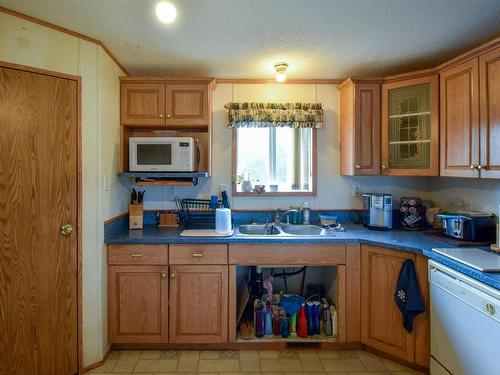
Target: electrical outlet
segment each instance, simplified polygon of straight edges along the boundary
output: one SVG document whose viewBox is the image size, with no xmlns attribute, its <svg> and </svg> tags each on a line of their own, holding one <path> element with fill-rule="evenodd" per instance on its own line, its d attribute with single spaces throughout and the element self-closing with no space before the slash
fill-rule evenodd
<svg viewBox="0 0 500 375">
<path fill-rule="evenodd" d="M 110 191 L 110 186 L 111 182 L 110 175 L 104 175 L 103 182 L 103 190 L 106 191 Z"/>
<path fill-rule="evenodd" d="M 358 183 L 354 183 L 352 186 L 352 193 L 353 197 L 360 197 L 361 195 L 361 187 Z"/>
</svg>

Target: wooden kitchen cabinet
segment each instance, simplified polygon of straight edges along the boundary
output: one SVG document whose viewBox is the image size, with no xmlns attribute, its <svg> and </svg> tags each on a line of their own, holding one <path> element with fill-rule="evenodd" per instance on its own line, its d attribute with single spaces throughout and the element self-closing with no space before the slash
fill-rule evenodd
<svg viewBox="0 0 500 375">
<path fill-rule="evenodd" d="M 383 175 L 410 176 L 437 176 L 439 172 L 439 107 L 438 74 L 433 74 L 420 77 L 403 79 L 382 84 L 382 130 L 381 153 L 382 163 L 381 167 Z"/>
<path fill-rule="evenodd" d="M 211 120 L 211 95 L 213 79 L 174 79 L 127 77 L 121 79 L 121 124 L 132 126 L 155 126 L 162 125 L 166 127 L 180 128 L 209 127 Z"/>
<path fill-rule="evenodd" d="M 500 178 L 500 47 L 484 54 L 479 57 L 480 101 L 480 153 L 480 163 L 478 166 L 481 177 L 488 178 Z"/>
<path fill-rule="evenodd" d="M 168 84 L 166 87 L 166 112 L 165 125 L 184 125 L 188 126 L 201 125 L 208 125 L 211 112 L 209 106 L 209 85 L 205 84 Z"/>
<path fill-rule="evenodd" d="M 343 175 L 380 175 L 380 104 L 381 97 L 380 95 L 381 85 L 375 81 L 369 81 L 348 79 L 338 86 L 341 98 L 340 125 L 340 173 Z"/>
<path fill-rule="evenodd" d="M 168 341 L 168 267 L 161 265 L 120 265 L 118 266 L 109 266 L 109 294 L 108 298 L 109 308 L 109 343 L 163 343 Z"/>
<path fill-rule="evenodd" d="M 479 65 L 478 58 L 474 58 L 440 73 L 440 80 L 441 122 L 440 126 L 441 150 L 441 165 L 440 172 L 442 176 L 469 177 L 479 177 L 480 172 L 477 167 L 479 163 Z"/>
<path fill-rule="evenodd" d="M 164 113 L 165 115 L 165 84 L 159 83 L 121 83 L 121 123 L 129 125 L 161 125 L 165 124 Z"/>
<path fill-rule="evenodd" d="M 425 257 L 412 253 L 392 250 L 373 246 L 363 245 L 361 249 L 361 341 L 365 345 L 410 363 L 414 363 L 425 367 L 429 367 L 429 326 L 428 311 L 421 314 L 414 320 L 413 333 L 408 333 L 403 326 L 403 318 L 401 313 L 394 301 L 394 295 L 400 270 L 404 262 L 409 258 L 415 262 L 421 291 L 428 310 L 427 262 Z"/>
<path fill-rule="evenodd" d="M 170 343 L 228 343 L 228 265 L 172 265 L 170 271 Z"/>
</svg>

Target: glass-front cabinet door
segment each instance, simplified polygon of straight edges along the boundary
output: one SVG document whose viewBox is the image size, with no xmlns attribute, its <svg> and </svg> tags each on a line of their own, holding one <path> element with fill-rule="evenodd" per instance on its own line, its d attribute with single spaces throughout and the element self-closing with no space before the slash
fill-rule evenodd
<svg viewBox="0 0 500 375">
<path fill-rule="evenodd" d="M 383 84 L 382 136 L 382 175 L 439 175 L 438 157 L 438 75 L 417 78 Z"/>
</svg>

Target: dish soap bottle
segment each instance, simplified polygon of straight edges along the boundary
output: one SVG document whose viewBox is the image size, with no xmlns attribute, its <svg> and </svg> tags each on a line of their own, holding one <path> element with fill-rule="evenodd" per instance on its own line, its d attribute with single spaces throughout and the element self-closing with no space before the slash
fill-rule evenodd
<svg viewBox="0 0 500 375">
<path fill-rule="evenodd" d="M 310 224 L 310 209 L 308 203 L 309 202 L 304 202 L 303 205 L 303 224 L 306 225 Z"/>
</svg>

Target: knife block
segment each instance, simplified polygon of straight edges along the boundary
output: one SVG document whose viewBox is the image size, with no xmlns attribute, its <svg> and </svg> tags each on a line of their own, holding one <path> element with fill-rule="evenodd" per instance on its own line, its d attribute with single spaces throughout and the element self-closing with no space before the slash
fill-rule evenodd
<svg viewBox="0 0 500 375">
<path fill-rule="evenodd" d="M 142 229 L 143 227 L 143 205 L 142 203 L 140 204 L 130 204 L 129 207 L 129 229 Z"/>
</svg>

